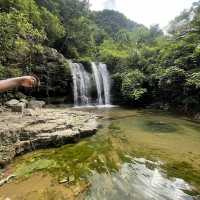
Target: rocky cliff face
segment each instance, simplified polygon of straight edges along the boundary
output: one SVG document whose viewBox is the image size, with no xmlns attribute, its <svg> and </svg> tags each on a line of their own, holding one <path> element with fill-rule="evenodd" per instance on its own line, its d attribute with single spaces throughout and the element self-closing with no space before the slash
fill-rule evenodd
<svg viewBox="0 0 200 200">
<path fill-rule="evenodd" d="M 31 66 L 29 70 L 40 78 L 41 82 L 41 88 L 32 95 L 36 96 L 48 97 L 51 96 L 71 96 L 72 90 L 72 79 L 69 64 L 66 58 L 56 50 L 51 48 L 45 48 L 42 53 L 35 55 L 34 60 L 34 65 Z"/>
<path fill-rule="evenodd" d="M 33 74 L 37 75 L 41 81 L 41 85 L 38 90 L 26 90 L 22 88 L 18 88 L 18 90 L 14 90 L 3 94 L 0 94 L 0 98 L 3 102 L 12 98 L 18 98 L 18 91 L 20 91 L 26 95 L 31 96 L 42 98 L 53 97 L 64 97 L 63 101 L 69 103 L 73 102 L 72 87 L 72 78 L 69 64 L 67 59 L 55 49 L 47 47 L 44 47 L 41 51 L 35 52 L 31 57 L 30 62 L 24 62 L 27 60 L 21 60 L 20 56 L 16 56 L 16 60 L 11 62 L 8 66 L 2 67 L 1 71 L 6 71 L 0 78 L 1 79 L 17 76 Z"/>
<path fill-rule="evenodd" d="M 26 152 L 32 151 L 36 149 L 52 147 L 58 147 L 65 144 L 78 141 L 80 138 L 85 137 L 91 135 L 95 133 L 98 125 L 96 120 L 96 116 L 90 113 L 83 112 L 79 111 L 74 111 L 70 109 L 57 109 L 46 109 L 26 110 L 21 116 L 19 113 L 5 112 L 1 113 L 0 118 L 0 128 L 1 126 L 0 135 L 0 165 L 4 166 L 16 156 Z"/>
</svg>

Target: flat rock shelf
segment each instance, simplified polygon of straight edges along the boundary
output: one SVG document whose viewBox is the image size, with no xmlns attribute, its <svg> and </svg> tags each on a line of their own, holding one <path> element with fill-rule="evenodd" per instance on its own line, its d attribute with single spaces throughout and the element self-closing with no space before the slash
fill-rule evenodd
<svg viewBox="0 0 200 200">
<path fill-rule="evenodd" d="M 97 116 L 91 113 L 79 111 L 67 108 L 63 109 L 47 108 L 48 109 L 27 110 L 22 114 L 10 112 L 5 112 L 1 113 L 0 118 L 0 166 L 3 167 L 11 161 L 15 156 L 38 149 L 54 147 L 58 147 L 64 145 L 68 143 L 73 143 L 78 141 L 82 138 L 95 134 L 97 130 L 98 126 L 97 120 Z"/>
</svg>

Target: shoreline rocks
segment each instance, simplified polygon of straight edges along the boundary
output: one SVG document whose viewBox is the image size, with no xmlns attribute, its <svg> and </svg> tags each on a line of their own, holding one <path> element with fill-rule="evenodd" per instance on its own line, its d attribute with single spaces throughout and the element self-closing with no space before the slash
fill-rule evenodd
<svg viewBox="0 0 200 200">
<path fill-rule="evenodd" d="M 39 108 L 43 108 L 44 107 L 46 103 L 44 101 L 32 100 L 29 102 L 28 103 L 28 108 L 35 109 Z"/>
<path fill-rule="evenodd" d="M 27 107 L 31 109 L 38 109 L 38 108 L 40 109 L 44 107 L 46 103 L 44 102 L 46 101 L 32 100 L 28 101 L 28 100 L 21 98 L 23 99 L 18 100 L 16 99 L 12 99 L 6 102 L 5 105 L 5 106 L 13 112 L 23 113 L 22 114 L 27 110 L 25 110 Z"/>
<path fill-rule="evenodd" d="M 24 109 L 31 112 L 27 116 L 25 111 L 22 115 L 8 111 L 1 113 L 0 118 L 0 124 L 1 128 L 0 133 L 0 166 L 3 167 L 7 165 L 13 158 L 19 155 L 38 149 L 54 147 L 59 147 L 68 143 L 73 143 L 78 141 L 84 137 L 90 136 L 96 133 L 98 127 L 97 118 L 94 114 L 89 113 L 75 110 L 68 108 L 48 108 L 44 109 L 36 109 L 32 110 Z"/>
</svg>

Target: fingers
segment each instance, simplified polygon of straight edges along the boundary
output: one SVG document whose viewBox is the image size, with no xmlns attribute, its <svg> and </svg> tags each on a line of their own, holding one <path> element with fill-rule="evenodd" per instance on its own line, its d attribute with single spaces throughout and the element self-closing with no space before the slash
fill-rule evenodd
<svg viewBox="0 0 200 200">
<path fill-rule="evenodd" d="M 36 87 L 37 85 L 37 81 L 35 77 L 31 77 L 32 83 L 31 82 L 32 87 Z"/>
<path fill-rule="evenodd" d="M 39 87 L 40 85 L 40 78 L 39 80 L 38 76 L 34 75 L 31 76 L 34 77 L 35 81 L 35 87 Z"/>
<path fill-rule="evenodd" d="M 21 84 L 24 88 L 25 87 L 29 88 L 38 87 L 40 83 L 39 81 L 40 80 L 33 76 L 25 76 L 21 77 L 22 80 Z"/>
</svg>

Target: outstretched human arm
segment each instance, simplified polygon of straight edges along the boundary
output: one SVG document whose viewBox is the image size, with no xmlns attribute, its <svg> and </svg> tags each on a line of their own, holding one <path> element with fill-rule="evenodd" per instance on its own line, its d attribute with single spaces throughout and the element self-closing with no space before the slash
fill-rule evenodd
<svg viewBox="0 0 200 200">
<path fill-rule="evenodd" d="M 35 78 L 37 77 L 31 76 L 21 76 L 23 77 L 12 78 L 4 80 L 1 80 L 0 83 L 0 92 L 4 92 L 8 90 L 16 88 L 20 86 L 27 88 L 31 88 L 36 87 L 39 85 L 39 79 Z"/>
</svg>

